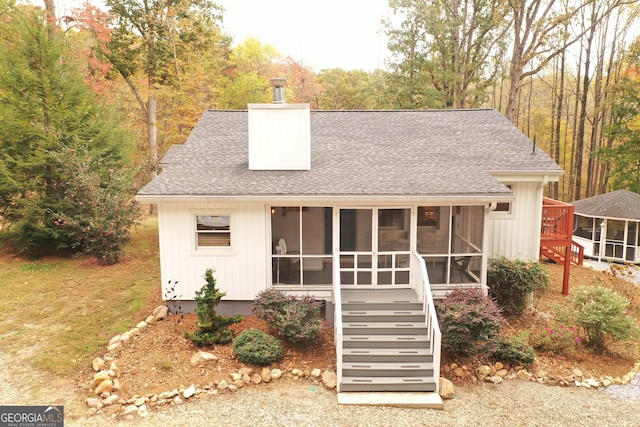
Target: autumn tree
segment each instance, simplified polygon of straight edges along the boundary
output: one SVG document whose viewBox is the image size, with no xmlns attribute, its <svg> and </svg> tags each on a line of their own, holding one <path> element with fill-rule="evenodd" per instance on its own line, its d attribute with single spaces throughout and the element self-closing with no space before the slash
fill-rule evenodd
<svg viewBox="0 0 640 427">
<path fill-rule="evenodd" d="M 108 14 L 103 16 L 95 7 L 86 4 L 84 10 L 76 15 L 84 27 L 91 30 L 99 43 L 96 47 L 104 58 L 113 66 L 126 82 L 135 98 L 147 129 L 148 153 L 150 164 L 154 166 L 158 163 L 157 127 L 157 107 L 159 94 L 163 88 L 179 85 L 182 81 L 187 57 L 191 59 L 221 45 L 228 44 L 228 39 L 222 36 L 218 25 L 221 9 L 216 3 L 205 0 L 154 0 L 150 1 L 134 0 L 106 0 Z M 143 73 L 145 77 L 144 81 L 138 81 L 137 73 Z"/>
<path fill-rule="evenodd" d="M 512 36 L 508 79 L 509 86 L 506 110 L 505 114 L 515 124 L 518 120 L 518 106 L 522 85 L 529 77 L 538 74 L 553 59 L 575 43 L 580 41 L 585 33 L 597 27 L 605 17 L 617 8 L 633 1 L 617 0 L 596 1 L 591 0 L 563 1 L 559 2 L 554 0 L 507 0 L 508 14 L 512 22 L 510 32 Z M 567 28 L 577 22 L 583 17 L 582 10 L 589 5 L 594 5 L 598 10 L 597 14 L 592 14 L 589 22 L 578 31 L 565 39 Z"/>
<path fill-rule="evenodd" d="M 325 90 L 319 98 L 319 108 L 326 110 L 363 110 L 374 109 L 376 105 L 376 95 L 374 91 L 374 74 L 359 70 L 346 71 L 338 68 L 322 70 L 318 78 Z"/>
<path fill-rule="evenodd" d="M 392 71 L 405 95 L 399 107 L 403 108 L 440 107 L 467 108 L 480 105 L 484 101 L 487 89 L 492 83 L 491 56 L 496 54 L 502 49 L 503 35 L 506 30 L 505 11 L 501 0 L 438 0 L 434 1 L 418 0 L 391 0 L 389 4 L 393 12 L 401 17 L 402 22 L 396 27 L 388 20 L 386 24 L 389 46 L 392 56 L 390 63 Z"/>
<path fill-rule="evenodd" d="M 34 253 L 69 247 L 73 244 L 73 236 L 56 225 L 57 213 L 75 214 L 79 207 L 78 200 L 70 200 L 65 194 L 73 177 L 68 175 L 65 160 L 57 157 L 57 153 L 81 149 L 102 166 L 91 169 L 91 173 L 103 176 L 123 163 L 130 146 L 130 141 L 118 128 L 116 119 L 106 110 L 82 79 L 65 43 L 65 33 L 53 27 L 52 21 L 46 19 L 45 11 L 27 6 L 16 6 L 0 0 L 0 10 L 6 11 L 0 17 L 0 124 L 0 216 L 4 220 L 19 250 Z"/>
<path fill-rule="evenodd" d="M 220 108 L 227 109 L 246 109 L 248 103 L 267 103 L 271 101 L 271 95 L 270 78 L 283 76 L 275 76 L 276 65 L 282 61 L 282 55 L 274 46 L 262 43 L 256 38 L 250 37 L 233 48 L 230 58 L 230 69 L 228 73 L 228 79 L 220 98 Z"/>
</svg>

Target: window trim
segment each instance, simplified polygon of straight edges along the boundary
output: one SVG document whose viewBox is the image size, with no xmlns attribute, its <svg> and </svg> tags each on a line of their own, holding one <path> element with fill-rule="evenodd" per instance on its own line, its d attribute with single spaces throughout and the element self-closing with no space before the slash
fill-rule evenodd
<svg viewBox="0 0 640 427">
<path fill-rule="evenodd" d="M 190 213 L 190 228 L 192 253 L 195 255 L 235 255 L 236 239 L 237 231 L 234 232 L 235 222 L 235 210 L 224 209 L 220 210 L 217 209 L 211 210 L 200 209 L 202 210 L 195 210 Z M 230 246 L 198 246 L 198 240 L 197 217 L 206 215 L 211 216 L 229 216 L 229 222 Z"/>
<path fill-rule="evenodd" d="M 508 202 L 498 202 L 496 209 L 489 212 L 490 216 L 495 219 L 512 219 L 515 217 L 514 212 L 514 207 L 515 199 Z M 511 190 L 512 194 L 515 194 L 516 185 L 512 183 L 504 183 L 505 186 Z M 507 205 L 509 210 L 497 210 L 499 205 Z"/>
</svg>

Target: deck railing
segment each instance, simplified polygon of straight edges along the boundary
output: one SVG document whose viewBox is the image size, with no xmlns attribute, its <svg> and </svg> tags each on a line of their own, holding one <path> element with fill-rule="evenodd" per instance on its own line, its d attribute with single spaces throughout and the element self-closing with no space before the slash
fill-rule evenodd
<svg viewBox="0 0 640 427">
<path fill-rule="evenodd" d="M 548 198 L 543 198 L 542 214 L 541 237 L 543 240 L 550 239 L 571 239 L 573 226 L 573 222 L 574 206 Z"/>
<path fill-rule="evenodd" d="M 337 391 L 340 392 L 342 380 L 342 355 L 343 337 L 342 314 L 342 307 L 340 272 L 339 255 L 334 252 L 333 259 L 333 290 L 334 312 L 334 341 L 336 352 L 336 365 L 337 387 Z"/>
<path fill-rule="evenodd" d="M 437 318 L 425 261 L 415 250 L 412 253 L 418 267 L 416 292 L 423 303 L 423 307 L 425 314 L 425 321 L 427 328 L 427 333 L 429 337 L 430 349 L 433 359 L 433 367 L 435 387 L 435 391 L 439 393 L 439 380 L 441 352 L 441 334 Z"/>
</svg>

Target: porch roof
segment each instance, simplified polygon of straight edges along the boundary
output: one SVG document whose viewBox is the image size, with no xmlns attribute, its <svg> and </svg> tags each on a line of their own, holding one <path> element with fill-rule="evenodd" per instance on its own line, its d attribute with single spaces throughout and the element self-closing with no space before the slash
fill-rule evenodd
<svg viewBox="0 0 640 427">
<path fill-rule="evenodd" d="M 589 216 L 622 219 L 640 220 L 640 194 L 634 193 L 628 190 L 620 190 L 584 199 L 571 203 L 575 208 L 575 213 Z"/>
<path fill-rule="evenodd" d="M 509 196 L 510 190 L 493 177 L 492 173 L 538 176 L 546 175 L 552 180 L 563 174 L 562 169 L 540 149 L 533 150 L 532 142 L 495 109 L 472 110 L 335 111 L 311 111 L 311 169 L 307 171 L 278 171 L 248 170 L 248 111 L 209 110 L 204 113 L 184 145 L 171 147 L 161 163 L 163 171 L 137 194 L 139 198 L 167 198 L 185 196 L 235 197 L 258 196 L 413 196 L 433 197 L 480 196 Z"/>
</svg>

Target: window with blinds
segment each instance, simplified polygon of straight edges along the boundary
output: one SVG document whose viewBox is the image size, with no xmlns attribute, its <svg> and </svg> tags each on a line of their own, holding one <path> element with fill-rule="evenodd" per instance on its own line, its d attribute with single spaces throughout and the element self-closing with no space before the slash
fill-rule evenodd
<svg viewBox="0 0 640 427">
<path fill-rule="evenodd" d="M 231 247 L 230 215 L 196 215 L 196 241 L 197 247 Z"/>
</svg>

